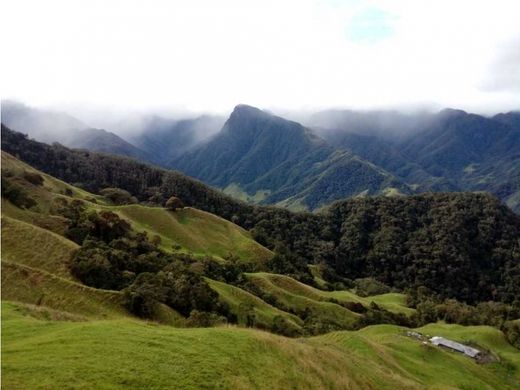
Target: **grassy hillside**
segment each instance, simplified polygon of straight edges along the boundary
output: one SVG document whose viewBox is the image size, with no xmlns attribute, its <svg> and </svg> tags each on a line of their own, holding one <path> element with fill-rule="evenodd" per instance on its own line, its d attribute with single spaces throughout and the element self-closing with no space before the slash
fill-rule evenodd
<svg viewBox="0 0 520 390">
<path fill-rule="evenodd" d="M 249 232 L 230 222 L 212 214 L 192 208 L 184 208 L 172 212 L 163 208 L 153 207 L 147 207 L 140 205 L 119 206 L 110 208 L 131 222 L 135 230 L 146 230 L 149 234 L 161 236 L 161 247 L 170 251 L 173 245 L 178 245 L 186 251 L 199 255 L 207 255 L 216 257 L 221 259 L 232 254 L 244 260 L 264 262 L 272 256 L 272 252 L 254 241 L 251 237 Z"/>
<path fill-rule="evenodd" d="M 251 311 L 254 314 L 256 325 L 265 328 L 271 328 L 274 320 L 276 316 L 280 316 L 286 320 L 293 328 L 300 329 L 303 321 L 298 317 L 294 315 L 275 308 L 256 296 L 242 289 L 225 283 L 207 279 L 211 288 L 219 294 L 220 299 L 228 304 L 231 310 L 237 317 L 239 324 L 244 325 L 247 323 L 246 315 Z"/>
<path fill-rule="evenodd" d="M 384 389 L 469 388 L 512 389 L 520 387 L 520 353 L 508 344 L 500 331 L 487 327 L 468 327 L 434 324 L 421 328 L 421 332 L 479 344 L 500 358 L 499 362 L 481 365 L 463 356 L 429 346 L 405 336 L 406 329 L 394 326 L 372 326 L 359 331 L 336 332 L 317 337 L 292 339 L 245 327 L 253 316 L 255 326 L 271 329 L 279 322 L 298 331 L 305 328 L 308 322 L 291 313 L 309 312 L 320 320 L 348 327 L 361 316 L 343 307 L 340 303 L 355 302 L 368 306 L 372 301 L 393 312 L 410 314 L 414 311 L 406 306 L 403 294 L 386 294 L 363 298 L 350 291 L 323 291 L 301 283 L 287 276 L 265 273 L 247 273 L 246 278 L 262 292 L 257 296 L 236 286 L 210 279 L 205 280 L 237 318 L 240 327 L 178 328 L 189 323 L 174 310 L 162 303 L 151 322 L 132 317 L 124 307 L 122 292 L 96 289 L 81 284 L 69 273 L 68 264 L 78 246 L 63 236 L 67 220 L 55 213 L 59 202 L 80 199 L 92 210 L 108 209 L 127 219 L 135 228 L 160 237 L 163 249 L 172 250 L 172 245 L 179 245 L 181 250 L 198 256 L 209 255 L 222 259 L 231 253 L 246 261 L 265 261 L 272 253 L 253 241 L 246 230 L 218 217 L 189 207 L 172 213 L 161 208 L 138 205 L 110 206 L 106 200 L 42 174 L 2 152 L 7 183 L 23 188 L 36 204 L 28 209 L 20 208 L 2 198 L 2 385 L 7 389 L 104 388 L 199 388 L 262 389 L 379 388 Z M 34 184 L 27 180 L 27 172 L 42 175 L 44 183 Z"/>
<path fill-rule="evenodd" d="M 300 313 L 308 312 L 326 322 L 334 323 L 342 327 L 350 327 L 359 316 L 359 314 L 353 312 L 336 303 L 326 301 L 317 295 L 313 296 L 307 293 L 311 287 L 304 285 L 289 277 L 278 275 L 263 273 L 249 273 L 246 277 L 265 293 L 275 297 L 277 304 L 283 307 L 294 311 Z"/>
<path fill-rule="evenodd" d="M 249 279 L 263 290 L 276 296 L 284 297 L 288 301 L 294 300 L 299 301 L 303 299 L 321 303 L 326 303 L 325 301 L 333 299 L 342 302 L 358 302 L 368 307 L 372 301 L 380 306 L 392 312 L 399 313 L 403 313 L 409 315 L 415 311 L 405 305 L 406 296 L 404 294 L 396 293 L 381 294 L 368 297 L 361 297 L 350 291 L 326 291 L 320 290 L 302 283 L 288 276 L 266 273 L 260 273 L 250 273 L 246 275 Z"/>
<path fill-rule="evenodd" d="M 54 274 L 58 276 L 70 279 L 69 262 L 75 251 L 80 247 L 73 242 L 46 229 L 8 217 L 2 217 L 2 260 L 38 268 Z"/>
<path fill-rule="evenodd" d="M 115 291 L 99 290 L 59 277 L 47 272 L 23 265 L 2 260 L 2 299 L 15 301 L 44 306 L 57 310 L 88 317 L 97 318 L 111 318 L 124 316 L 128 314 L 122 305 L 122 298 L 121 293 Z"/>
<path fill-rule="evenodd" d="M 2 381 L 5 388 L 98 388 L 103 389 L 136 388 L 182 388 L 285 389 L 290 388 L 307 389 L 330 388 L 341 389 L 364 388 L 393 389 L 451 389 L 455 388 L 490 389 L 515 389 L 520 384 L 518 374 L 510 368 L 518 364 L 518 356 L 506 345 L 499 331 L 484 327 L 470 328 L 479 339 L 495 338 L 499 341 L 492 349 L 505 357 L 501 363 L 481 365 L 466 357 L 434 347 L 424 346 L 419 342 L 404 336 L 402 328 L 391 326 L 375 326 L 354 332 L 338 332 L 308 339 L 289 339 L 259 331 L 229 327 L 215 328 L 181 329 L 122 319 L 83 322 L 44 320 L 40 312 L 12 303 L 4 303 L 2 307 L 3 316 L 2 363 Z M 457 337 L 458 327 L 441 326 L 445 335 Z"/>
<path fill-rule="evenodd" d="M 220 260 L 232 254 L 246 261 L 263 262 L 272 257 L 273 253 L 253 240 L 249 232 L 227 220 L 206 212 L 191 208 L 185 208 L 172 212 L 160 207 L 150 207 L 141 205 L 113 206 L 102 196 L 92 194 L 38 171 L 2 151 L 2 171 L 6 180 L 16 186 L 25 190 L 37 204 L 29 209 L 21 209 L 2 198 L 2 214 L 63 235 L 67 221 L 55 211 L 59 200 L 69 201 L 73 199 L 83 200 L 91 210 L 107 209 L 116 212 L 122 217 L 129 221 L 136 231 L 146 231 L 152 236 L 158 235 L 161 239 L 161 247 L 170 252 L 174 245 L 180 247 L 180 251 L 200 256 L 212 256 Z M 29 172 L 43 177 L 43 185 L 35 185 L 27 181 L 24 177 Z"/>
</svg>

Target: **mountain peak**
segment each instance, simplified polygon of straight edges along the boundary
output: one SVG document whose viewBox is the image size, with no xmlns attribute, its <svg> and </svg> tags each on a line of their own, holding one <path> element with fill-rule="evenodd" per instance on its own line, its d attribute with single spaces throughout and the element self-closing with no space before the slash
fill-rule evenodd
<svg viewBox="0 0 520 390">
<path fill-rule="evenodd" d="M 270 114 L 258 108 L 249 105 L 243 104 L 238 104 L 234 109 L 230 117 L 237 116 L 269 116 Z"/>
<path fill-rule="evenodd" d="M 468 115 L 469 114 L 465 111 L 460 109 L 446 108 L 444 109 L 443 109 L 439 112 L 439 116 L 446 118 L 460 117 Z"/>
</svg>

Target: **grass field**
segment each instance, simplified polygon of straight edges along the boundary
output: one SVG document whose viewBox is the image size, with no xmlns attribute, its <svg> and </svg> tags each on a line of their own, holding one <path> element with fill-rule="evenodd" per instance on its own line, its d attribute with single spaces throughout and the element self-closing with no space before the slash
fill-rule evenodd
<svg viewBox="0 0 520 390">
<path fill-rule="evenodd" d="M 485 327 L 469 328 L 475 337 L 484 340 L 495 339 L 493 349 L 508 360 L 483 366 L 459 354 L 428 346 L 404 336 L 402 328 L 382 325 L 369 327 L 357 332 L 338 332 L 307 339 L 290 339 L 255 330 L 231 327 L 184 329 L 127 319 L 80 321 L 44 319 L 40 312 L 19 304 L 4 302 L 2 306 L 2 383 L 5 389 L 54 389 L 59 388 L 82 389 L 142 389 L 176 388 L 182 389 L 218 388 L 228 389 L 356 389 L 360 388 L 397 389 L 516 389 L 520 384 L 518 374 L 510 367 L 518 367 L 517 352 L 511 351 L 498 330 Z M 458 328 L 439 324 L 445 336 L 458 337 Z"/>
<path fill-rule="evenodd" d="M 79 246 L 73 242 L 61 236 L 43 228 L 8 217 L 2 217 L 2 260 L 38 268 L 68 279 L 72 279 L 69 269 L 69 264 L 72 257 Z"/>
<path fill-rule="evenodd" d="M 181 247 L 178 251 L 198 256 L 211 256 L 220 261 L 231 254 L 245 261 L 262 263 L 272 257 L 273 253 L 252 239 L 250 233 L 237 225 L 210 213 L 188 207 L 172 212 L 160 207 L 150 207 L 142 205 L 113 206 L 104 198 L 70 185 L 43 173 L 18 160 L 9 154 L 2 152 L 2 171 L 9 181 L 24 189 L 38 205 L 30 209 L 21 209 L 2 198 L 2 215 L 40 227 L 58 234 L 63 234 L 66 227 L 66 220 L 56 213 L 56 201 L 63 200 L 81 199 L 89 209 L 98 211 L 103 209 L 113 211 L 130 222 L 136 231 L 147 231 L 150 236 L 160 236 L 162 249 L 171 252 L 174 245 Z M 22 178 L 25 172 L 38 173 L 44 180 L 41 186 L 32 184 Z"/>
<path fill-rule="evenodd" d="M 403 313 L 409 315 L 413 313 L 414 309 L 408 308 L 405 303 L 406 297 L 404 294 L 392 293 L 378 295 L 367 297 L 361 297 L 352 292 L 344 290 L 340 291 L 324 291 L 302 283 L 288 276 L 266 273 L 250 273 L 246 275 L 250 280 L 265 291 L 281 297 L 286 301 L 291 301 L 300 300 L 302 305 L 308 304 L 309 300 L 315 302 L 322 304 L 329 299 L 335 299 L 340 302 L 358 302 L 366 306 L 373 302 L 390 311 L 397 313 Z M 303 297 L 307 300 L 302 301 Z"/>
<path fill-rule="evenodd" d="M 296 329 L 300 329 L 303 322 L 300 318 L 294 315 L 278 309 L 268 304 L 256 296 L 240 288 L 224 283 L 216 281 L 210 279 L 206 279 L 212 289 L 218 293 L 221 300 L 229 305 L 231 310 L 237 317 L 239 324 L 245 325 L 245 311 L 251 308 L 256 316 L 256 320 L 260 326 L 267 328 L 271 328 L 273 321 L 276 316 L 281 316 L 291 325 Z"/>
<path fill-rule="evenodd" d="M 166 250 L 171 251 L 173 245 L 179 245 L 184 251 L 198 255 L 207 255 L 222 259 L 232 254 L 246 261 L 263 262 L 273 256 L 272 252 L 262 246 L 252 239 L 249 232 L 230 222 L 212 214 L 192 208 L 183 208 L 173 212 L 157 207 L 147 207 L 140 205 L 131 205 L 110 208 L 131 222 L 135 230 L 148 232 L 150 236 L 157 235 L 161 238 L 161 246 Z"/>
</svg>

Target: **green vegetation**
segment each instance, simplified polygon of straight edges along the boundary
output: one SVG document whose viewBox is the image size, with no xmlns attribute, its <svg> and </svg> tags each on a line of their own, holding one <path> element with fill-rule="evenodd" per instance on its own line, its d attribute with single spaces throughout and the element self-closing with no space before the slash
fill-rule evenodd
<svg viewBox="0 0 520 390">
<path fill-rule="evenodd" d="M 491 328 L 477 327 L 468 329 L 472 338 L 503 358 L 500 362 L 481 365 L 459 354 L 423 344 L 404 335 L 403 328 L 381 325 L 354 332 L 338 332 L 307 339 L 289 339 L 259 331 L 229 327 L 190 329 L 180 329 L 125 319 L 79 322 L 63 317 L 58 322 L 53 312 L 41 314 L 37 309 L 10 303 L 2 303 L 2 385 L 7 388 L 160 388 L 176 387 L 189 389 L 214 387 L 239 389 L 254 388 L 284 389 L 289 388 L 378 388 L 382 389 L 473 388 L 515 389 L 520 385 L 518 353 L 507 344 L 499 332 Z M 459 326 L 435 325 L 436 329 L 428 328 L 419 330 L 424 332 L 431 331 L 460 340 Z"/>
<path fill-rule="evenodd" d="M 42 228 L 8 217 L 2 217 L 2 260 L 25 265 L 31 267 L 35 267 L 65 278 L 70 278 L 70 271 L 69 269 L 70 261 L 79 246 L 71 241 L 63 237 Z"/>
<path fill-rule="evenodd" d="M 265 262 L 272 256 L 272 252 L 255 242 L 247 231 L 228 221 L 206 212 L 191 208 L 180 209 L 173 212 L 162 208 L 137 205 L 130 205 L 111 209 L 129 221 L 136 231 L 147 231 L 150 237 L 157 236 L 161 238 L 160 247 L 169 251 L 173 248 L 178 246 L 181 252 L 187 252 L 199 255 L 212 256 L 222 260 L 232 254 L 247 261 Z"/>
<path fill-rule="evenodd" d="M 2 317 L 3 383 L 7 388 L 106 387 L 158 387 L 172 385 L 196 388 L 218 384 L 225 388 L 285 388 L 293 386 L 305 388 L 429 388 L 435 385 L 441 388 L 517 388 L 520 364 L 515 348 L 519 341 L 518 305 L 499 302 L 481 302 L 494 281 L 496 296 L 506 302 L 517 298 L 515 235 L 518 231 L 518 219 L 485 195 L 435 195 L 402 199 L 398 197 L 341 202 L 316 215 L 232 203 L 194 185 L 193 198 L 180 196 L 187 203 L 206 201 L 228 219 L 253 229 L 251 233 L 229 221 L 191 207 L 168 210 L 147 203 L 120 205 L 71 186 L 33 169 L 3 152 L 3 179 L 14 192 L 2 196 L 2 296 L 6 301 Z M 440 324 L 426 326 L 422 330 L 483 346 L 499 358 L 498 362 L 480 365 L 461 355 L 425 345 L 404 335 L 406 329 L 395 325 L 416 326 L 439 320 L 468 324 L 487 324 L 495 326 L 467 328 Z M 442 280 L 443 286 L 432 288 L 447 265 L 461 272 L 476 266 L 463 280 Z M 165 195 L 178 194 L 183 185 L 167 176 Z M 445 298 L 447 294 L 472 297 L 473 306 Z M 121 183 L 104 183 L 103 188 L 112 187 L 110 193 L 128 200 L 128 194 L 112 190 Z M 489 265 L 480 262 L 486 256 L 498 269 L 488 274 L 479 273 Z M 293 337 L 285 338 L 257 330 L 232 327 L 227 322 Z M 213 327 L 204 329 L 173 328 L 159 323 L 185 327 Z M 397 293 L 406 280 L 409 294 Z M 328 333 L 318 337 L 294 339 L 294 337 Z M 455 247 L 452 236 L 456 230 L 459 247 Z M 480 277 L 477 289 L 472 276 Z M 364 328 L 360 331 L 330 331 Z M 365 326 L 387 323 L 393 326 Z"/>
<path fill-rule="evenodd" d="M 324 291 L 302 283 L 284 275 L 280 275 L 265 273 L 251 273 L 246 276 L 255 283 L 263 288 L 268 292 L 278 291 L 283 290 L 285 293 L 304 297 L 316 301 L 326 301 L 335 300 L 341 303 L 353 302 L 360 303 L 367 307 L 373 302 L 386 309 L 392 312 L 410 315 L 416 311 L 406 306 L 406 295 L 398 293 L 390 293 L 365 297 L 361 297 L 350 291 L 345 290 L 337 291 Z"/>
<path fill-rule="evenodd" d="M 238 287 L 214 280 L 206 279 L 211 288 L 219 294 L 220 299 L 229 305 L 230 310 L 237 318 L 238 324 L 258 327 L 264 329 L 272 329 L 274 324 L 275 318 L 278 316 L 282 317 L 289 325 L 288 326 L 300 331 L 303 322 L 299 317 L 276 308 L 254 295 Z"/>
<path fill-rule="evenodd" d="M 271 207 L 254 206 L 242 203 L 176 172 L 168 171 L 127 159 L 42 144 L 29 140 L 21 134 L 11 131 L 3 126 L 2 131 L 2 149 L 21 157 L 25 161 L 68 182 L 81 184 L 84 188 L 95 192 L 107 187 L 122 188 L 142 202 L 154 202 L 162 205 L 173 193 L 187 205 L 215 214 L 250 231 L 257 242 L 272 250 L 283 246 L 304 267 L 313 263 L 326 263 L 340 277 L 352 280 L 371 277 L 398 291 L 415 290 L 424 287 L 442 299 L 456 299 L 473 304 L 490 300 L 512 303 L 520 298 L 518 238 L 520 234 L 520 217 L 501 204 L 498 199 L 484 193 L 440 193 L 403 197 L 367 197 L 339 201 L 320 214 L 296 213 Z M 319 191 L 326 191 L 326 186 Z"/>
<path fill-rule="evenodd" d="M 120 317 L 128 314 L 124 308 L 122 296 L 119 292 L 95 289 L 70 280 L 59 277 L 43 271 L 19 264 L 8 262 L 2 259 L 2 299 L 23 302 L 40 306 L 42 305 L 57 310 L 94 318 L 107 318 Z"/>
</svg>

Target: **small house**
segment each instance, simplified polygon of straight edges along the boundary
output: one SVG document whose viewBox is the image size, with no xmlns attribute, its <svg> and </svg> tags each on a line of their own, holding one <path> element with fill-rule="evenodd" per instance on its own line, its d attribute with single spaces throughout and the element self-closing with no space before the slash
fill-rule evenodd
<svg viewBox="0 0 520 390">
<path fill-rule="evenodd" d="M 439 336 L 435 336 L 430 339 L 431 343 L 437 346 L 440 346 L 463 353 L 468 356 L 472 358 L 476 358 L 481 352 L 474 348 L 465 345 Z"/>
</svg>

